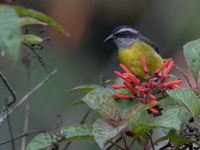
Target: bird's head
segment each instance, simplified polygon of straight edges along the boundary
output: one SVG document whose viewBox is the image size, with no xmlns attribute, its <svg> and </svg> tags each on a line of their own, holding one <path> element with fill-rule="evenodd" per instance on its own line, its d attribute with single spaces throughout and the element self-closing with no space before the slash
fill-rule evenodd
<svg viewBox="0 0 200 150">
<path fill-rule="evenodd" d="M 140 35 L 139 31 L 138 31 L 135 29 L 131 27 L 127 26 L 120 26 L 116 28 L 111 32 L 113 33 L 109 35 L 104 41 L 105 44 L 106 42 L 111 40 L 115 43 L 119 50 L 121 50 L 131 45 L 136 41 L 139 39 Z"/>
</svg>

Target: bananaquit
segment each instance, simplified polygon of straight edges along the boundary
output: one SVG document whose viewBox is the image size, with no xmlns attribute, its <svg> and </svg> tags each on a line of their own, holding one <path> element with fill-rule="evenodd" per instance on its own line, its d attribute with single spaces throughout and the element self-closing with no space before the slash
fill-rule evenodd
<svg viewBox="0 0 200 150">
<path fill-rule="evenodd" d="M 155 71 L 157 69 L 163 64 L 163 60 L 161 56 L 158 53 L 158 49 L 152 41 L 146 37 L 139 33 L 140 32 L 131 27 L 125 26 L 121 26 L 114 29 L 111 35 L 110 35 L 105 39 L 104 43 L 111 40 L 115 43 L 118 49 L 118 57 L 120 61 L 120 63 L 124 64 L 131 72 L 141 79 L 145 80 L 146 78 L 146 74 L 144 73 L 143 64 L 142 66 L 141 56 L 144 54 L 146 62 L 147 67 L 149 71 L 149 75 L 152 75 Z"/>
</svg>

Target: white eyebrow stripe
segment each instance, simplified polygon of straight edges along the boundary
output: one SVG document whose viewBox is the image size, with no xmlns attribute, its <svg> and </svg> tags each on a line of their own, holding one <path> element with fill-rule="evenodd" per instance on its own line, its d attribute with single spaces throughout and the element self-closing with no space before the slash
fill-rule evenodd
<svg viewBox="0 0 200 150">
<path fill-rule="evenodd" d="M 138 33 L 138 31 L 131 28 L 127 28 L 125 27 L 120 29 L 115 33 L 121 33 L 122 32 L 129 31 L 133 33 Z"/>
</svg>

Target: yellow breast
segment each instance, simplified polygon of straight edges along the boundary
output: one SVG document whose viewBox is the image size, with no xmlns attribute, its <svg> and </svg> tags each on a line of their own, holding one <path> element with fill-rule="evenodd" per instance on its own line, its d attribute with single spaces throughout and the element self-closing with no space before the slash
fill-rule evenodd
<svg viewBox="0 0 200 150">
<path fill-rule="evenodd" d="M 142 41 L 137 40 L 135 43 L 128 47 L 124 49 L 119 51 L 118 55 L 120 62 L 124 64 L 132 73 L 136 75 L 140 78 L 142 79 L 146 79 L 146 75 L 145 75 L 141 59 L 141 55 L 144 54 L 147 66 L 147 67 L 149 70 L 149 75 L 152 75 L 156 69 L 157 69 L 163 64 L 163 60 L 159 54 L 154 50 L 154 48 Z"/>
</svg>

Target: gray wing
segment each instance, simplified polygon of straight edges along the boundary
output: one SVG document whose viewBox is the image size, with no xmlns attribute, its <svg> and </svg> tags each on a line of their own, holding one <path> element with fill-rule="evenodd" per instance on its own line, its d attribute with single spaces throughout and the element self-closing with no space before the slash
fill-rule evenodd
<svg viewBox="0 0 200 150">
<path fill-rule="evenodd" d="M 142 35 L 140 35 L 139 38 L 141 40 L 152 46 L 156 51 L 158 54 L 159 52 L 159 48 L 148 38 Z"/>
</svg>

